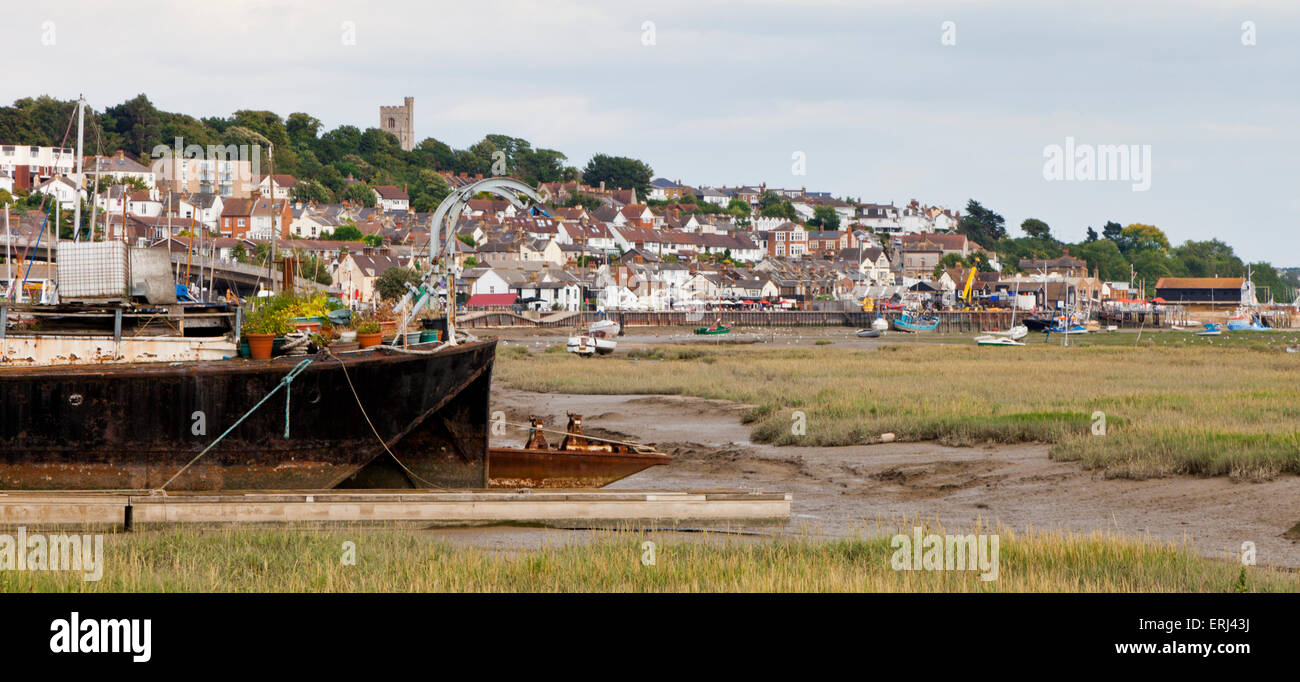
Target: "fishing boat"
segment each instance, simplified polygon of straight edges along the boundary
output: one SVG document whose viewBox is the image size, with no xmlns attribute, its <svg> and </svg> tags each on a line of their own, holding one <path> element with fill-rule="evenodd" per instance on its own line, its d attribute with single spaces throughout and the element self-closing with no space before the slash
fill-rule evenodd
<svg viewBox="0 0 1300 682">
<path fill-rule="evenodd" d="M 855 332 L 855 335 L 860 338 L 879 338 L 883 333 L 882 331 L 873 328 L 871 329 L 860 329 Z"/>
<path fill-rule="evenodd" d="M 1238 310 L 1227 322 L 1227 329 L 1230 331 L 1269 331 L 1272 329 L 1265 325 L 1262 318 L 1258 315 L 1248 310 Z"/>
<path fill-rule="evenodd" d="M 672 457 L 649 446 L 590 437 L 582 433 L 582 416 L 570 413 L 568 425 L 558 446 L 549 445 L 544 433 L 561 433 L 545 429 L 541 419 L 530 417 L 528 438 L 524 448 L 489 447 L 489 486 L 493 488 L 600 488 L 654 466 L 667 465 Z"/>
<path fill-rule="evenodd" d="M 596 354 L 605 355 L 611 354 L 615 351 L 617 344 L 613 339 L 600 337 L 590 334 L 580 334 L 569 337 L 566 346 L 566 351 L 585 357 L 589 357 Z"/>
<path fill-rule="evenodd" d="M 980 346 L 1024 346 L 1027 344 L 1007 336 L 1002 336 L 982 335 L 974 338 L 975 342 Z"/>
<path fill-rule="evenodd" d="M 712 326 L 705 327 L 701 327 L 694 329 L 694 334 L 701 335 L 717 335 L 726 334 L 731 331 L 731 327 L 723 323 L 719 317 Z"/>
<path fill-rule="evenodd" d="M 922 316 L 912 312 L 905 312 L 891 322 L 895 330 L 906 332 L 920 332 L 933 331 L 937 328 L 939 321 L 937 317 L 931 316 Z"/>
</svg>

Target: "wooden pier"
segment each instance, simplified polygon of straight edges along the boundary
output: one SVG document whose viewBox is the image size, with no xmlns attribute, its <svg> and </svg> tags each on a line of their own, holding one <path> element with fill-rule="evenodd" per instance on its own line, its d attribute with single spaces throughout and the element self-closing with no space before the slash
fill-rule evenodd
<svg viewBox="0 0 1300 682">
<path fill-rule="evenodd" d="M 153 524 L 228 523 L 338 523 L 413 522 L 431 525 L 510 522 L 565 523 L 569 522 L 672 521 L 761 521 L 789 519 L 792 496 L 788 493 L 733 491 L 674 492 L 609 490 L 541 490 L 365 491 L 197 492 L 159 494 L 79 491 L 0 491 L 0 526 L 87 526 L 130 527 Z"/>
</svg>

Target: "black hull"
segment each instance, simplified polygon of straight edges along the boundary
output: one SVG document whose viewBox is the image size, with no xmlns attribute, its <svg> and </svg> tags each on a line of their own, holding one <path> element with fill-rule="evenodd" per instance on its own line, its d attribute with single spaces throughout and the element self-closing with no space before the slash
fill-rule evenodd
<svg viewBox="0 0 1300 682">
<path fill-rule="evenodd" d="M 328 356 L 319 355 L 290 383 L 289 438 L 285 439 L 286 392 L 282 388 L 168 487 L 172 490 L 309 489 L 340 487 L 418 487 L 481 488 L 487 486 L 487 421 L 495 340 L 450 347 L 434 354 L 408 354 L 385 349 Z M 44 367 L 0 370 L 0 489 L 155 489 L 163 484 L 270 392 L 303 357 L 265 361 L 237 360 L 189 363 Z M 395 466 L 358 406 L 358 397 L 380 437 L 415 476 Z"/>
</svg>

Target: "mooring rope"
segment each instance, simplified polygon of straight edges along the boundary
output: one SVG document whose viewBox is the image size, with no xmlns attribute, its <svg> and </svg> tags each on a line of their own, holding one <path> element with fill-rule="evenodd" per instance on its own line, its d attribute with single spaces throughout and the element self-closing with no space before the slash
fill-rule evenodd
<svg viewBox="0 0 1300 682">
<path fill-rule="evenodd" d="M 340 363 L 344 376 L 361 412 L 372 432 L 390 457 L 407 475 L 432 489 L 444 490 L 446 489 L 421 477 L 404 464 L 391 450 L 370 419 L 347 371 L 346 365 L 342 359 L 330 352 L 327 347 L 323 352 Z M 437 350 L 429 351 L 404 351 L 413 354 L 431 354 Z"/>
<path fill-rule="evenodd" d="M 308 358 L 297 365 L 286 374 L 274 388 L 255 405 L 183 467 L 157 490 L 163 491 L 171 483 L 220 442 L 254 412 L 282 388 L 286 388 L 285 415 L 285 427 L 284 438 L 288 439 L 290 435 L 290 411 L 291 383 L 297 375 L 313 362 L 314 358 Z"/>
</svg>

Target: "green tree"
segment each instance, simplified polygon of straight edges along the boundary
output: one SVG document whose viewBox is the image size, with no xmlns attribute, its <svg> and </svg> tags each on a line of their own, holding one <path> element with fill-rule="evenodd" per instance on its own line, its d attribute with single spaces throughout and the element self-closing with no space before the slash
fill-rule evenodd
<svg viewBox="0 0 1300 682">
<path fill-rule="evenodd" d="M 589 186 L 597 186 L 603 181 L 607 188 L 632 189 L 636 191 L 638 197 L 648 196 L 653 172 L 648 164 L 632 158 L 612 156 L 605 154 L 596 154 L 586 165 L 582 174 L 582 181 Z"/>
<path fill-rule="evenodd" d="M 807 221 L 807 226 L 818 227 L 824 230 L 831 231 L 838 231 L 840 224 L 840 217 L 833 207 L 829 206 L 815 206 L 813 218 Z"/>
<path fill-rule="evenodd" d="M 322 184 L 315 180 L 302 180 L 291 189 L 291 197 L 296 201 L 324 203 L 333 203 L 333 193 Z"/>
<path fill-rule="evenodd" d="M 361 241 L 364 235 L 354 224 L 346 223 L 336 228 L 325 238 L 337 241 Z"/>
<path fill-rule="evenodd" d="M 368 185 L 364 183 L 358 183 L 349 186 L 344 190 L 341 199 L 353 202 L 367 208 L 373 208 L 377 202 L 376 196 L 372 188 Z"/>
<path fill-rule="evenodd" d="M 1134 223 L 1123 228 L 1117 246 L 1126 254 L 1138 251 L 1156 251 L 1163 255 L 1170 248 L 1170 244 L 1164 232 L 1152 225 Z"/>
<path fill-rule="evenodd" d="M 1048 224 L 1036 218 L 1028 218 L 1022 222 L 1021 227 L 1022 231 L 1030 237 L 1038 239 L 1048 240 L 1052 239 Z"/>
<path fill-rule="evenodd" d="M 406 294 L 405 282 L 416 284 L 419 280 L 419 275 L 414 269 L 399 266 L 388 269 L 377 278 L 375 287 L 383 299 L 396 300 L 401 298 Z"/>
<path fill-rule="evenodd" d="M 797 213 L 790 202 L 774 192 L 767 190 L 760 196 L 758 204 L 759 214 L 764 217 L 770 217 L 783 218 L 787 220 L 797 220 Z"/>
<path fill-rule="evenodd" d="M 1082 242 L 1071 247 L 1071 254 L 1087 262 L 1090 271 L 1096 271 L 1104 281 L 1127 281 L 1129 277 L 1129 264 L 1114 242 L 1108 239 Z"/>
<path fill-rule="evenodd" d="M 992 248 L 995 243 L 1006 238 L 1005 219 L 995 212 L 984 207 L 977 200 L 969 199 L 965 212 L 958 224 L 958 231 L 974 242 L 987 248 Z"/>
</svg>

